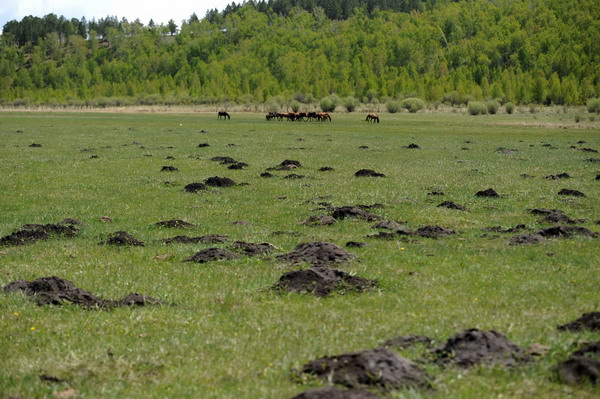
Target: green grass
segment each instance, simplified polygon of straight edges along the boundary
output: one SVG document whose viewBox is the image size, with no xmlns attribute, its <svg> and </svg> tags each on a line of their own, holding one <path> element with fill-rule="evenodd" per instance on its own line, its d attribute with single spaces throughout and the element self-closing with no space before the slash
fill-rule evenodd
<svg viewBox="0 0 600 399">
<path fill-rule="evenodd" d="M 600 266 L 599 239 L 579 237 L 530 246 L 508 246 L 509 234 L 494 239 L 482 238 L 484 227 L 523 223 L 532 229 L 543 226 L 526 209 L 536 207 L 559 208 L 573 218 L 587 219 L 582 225 L 599 232 L 600 204 L 599 165 L 584 160 L 600 155 L 567 148 L 582 139 L 585 147 L 600 149 L 599 123 L 573 124 L 571 116 L 558 114 L 471 116 L 460 114 L 385 114 L 380 125 L 365 124 L 363 114 L 333 114 L 333 123 L 267 123 L 260 114 L 232 114 L 232 121 L 218 121 L 213 114 L 4 113 L 0 114 L 0 236 L 8 235 L 25 223 L 55 223 L 69 216 L 87 223 L 75 239 L 56 239 L 21 247 L 0 247 L 0 283 L 56 275 L 105 298 L 118 298 L 130 292 L 144 293 L 177 305 L 106 311 L 84 310 L 76 306 L 39 307 L 20 294 L 0 296 L 0 396 L 45 397 L 72 387 L 82 397 L 288 398 L 319 383 L 296 384 L 290 371 L 317 357 L 371 348 L 390 338 L 405 334 L 424 334 L 442 341 L 465 328 L 496 329 L 524 348 L 536 342 L 551 347 L 548 354 L 533 364 L 513 370 L 478 368 L 467 371 L 426 366 L 435 377 L 433 391 L 397 390 L 390 397 L 597 397 L 598 387 L 569 387 L 558 382 L 552 368 L 581 342 L 600 339 L 598 333 L 559 333 L 555 327 L 599 308 Z M 343 245 L 349 240 L 368 241 L 369 247 L 350 250 L 359 258 L 341 269 L 381 281 L 374 292 L 319 299 L 304 295 L 277 295 L 268 289 L 289 268 L 270 259 L 247 258 L 201 265 L 181 261 L 206 245 L 162 245 L 157 240 L 178 235 L 224 234 L 232 241 L 269 242 L 287 251 L 302 242 L 321 240 Z M 328 227 L 306 227 L 300 222 L 317 213 L 321 200 L 340 205 L 382 203 L 387 207 L 373 211 L 388 219 L 405 220 L 411 229 L 432 223 L 460 231 L 457 236 L 438 240 L 392 241 L 368 239 L 373 223 L 349 219 Z M 183 186 L 212 176 L 225 176 L 250 185 L 195 194 L 183 193 Z M 265 180 L 258 174 L 286 159 L 300 160 L 304 167 L 293 172 L 311 177 L 303 180 L 283 180 L 284 172 L 273 172 L 279 177 Z M 144 247 L 120 248 L 96 245 L 109 233 L 123 229 L 148 244 Z M 179 218 L 199 225 L 191 230 L 156 228 L 154 222 Z M 251 166 L 236 172 L 208 159 L 228 155 Z M 387 174 L 387 178 L 356 179 L 352 174 L 363 167 Z M 474 198 L 475 192 L 491 187 L 504 196 L 499 199 Z M 446 199 L 468 207 L 468 213 L 435 207 Z M 586 198 L 558 197 L 561 187 L 584 191 Z M 543 176 L 565 172 L 574 177 L 568 181 L 545 180 Z M 49 374 L 67 381 L 62 383 L 43 382 L 40 374 Z M 496 154 L 499 146 L 519 150 L 513 154 Z M 163 165 L 175 165 L 180 172 L 159 172 Z M 444 189 L 445 197 L 427 196 L 428 191 Z M 271 234 L 275 231 L 296 231 L 300 236 Z M 335 168 L 334 172 L 317 172 L 322 165 Z M 423 147 L 416 150 L 402 148 L 413 142 Z M 240 219 L 252 223 L 248 226 L 232 224 Z M 102 215 L 114 219 L 109 223 L 100 222 Z M 164 253 L 172 256 L 166 260 L 155 259 Z M 196 148 L 206 141 L 211 147 Z M 518 177 L 525 172 L 534 179 Z"/>
</svg>

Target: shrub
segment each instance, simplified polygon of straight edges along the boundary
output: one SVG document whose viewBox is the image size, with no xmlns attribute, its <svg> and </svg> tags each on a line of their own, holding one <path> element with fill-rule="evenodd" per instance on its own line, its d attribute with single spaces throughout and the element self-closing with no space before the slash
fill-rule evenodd
<svg viewBox="0 0 600 399">
<path fill-rule="evenodd" d="M 452 91 L 443 95 L 442 101 L 443 103 L 448 104 L 453 106 L 458 105 L 462 105 L 466 104 L 470 100 L 469 99 L 466 95 L 462 95 L 460 94 L 456 91 Z"/>
<path fill-rule="evenodd" d="M 593 113 L 600 113 L 600 98 L 591 98 L 593 99 L 589 99 L 586 104 L 587 106 L 588 112 Z"/>
<path fill-rule="evenodd" d="M 320 100 L 320 107 L 323 112 L 333 112 L 337 106 L 339 102 L 339 98 L 335 95 L 331 95 Z"/>
<path fill-rule="evenodd" d="M 467 110 L 470 115 L 483 115 L 487 113 L 487 107 L 485 103 L 477 101 L 469 101 L 468 105 L 467 106 Z"/>
<path fill-rule="evenodd" d="M 312 103 L 314 100 L 312 94 L 308 94 L 300 92 L 296 92 L 292 97 L 292 99 L 297 101 L 298 102 L 306 104 Z"/>
<path fill-rule="evenodd" d="M 411 113 L 415 113 L 424 108 L 425 108 L 426 104 L 422 99 L 415 97 L 410 97 L 412 98 L 408 98 L 404 99 L 401 103 L 401 106 L 406 109 Z"/>
<path fill-rule="evenodd" d="M 495 100 L 489 100 L 485 102 L 486 107 L 489 114 L 496 114 L 500 106 L 499 102 Z"/>
<path fill-rule="evenodd" d="M 515 104 L 511 103 L 513 102 L 508 102 L 505 106 L 506 113 L 509 114 L 513 114 L 513 113 L 515 109 Z"/>
<path fill-rule="evenodd" d="M 581 121 L 581 116 L 580 114 L 576 114 L 574 117 L 575 122 L 578 123 Z"/>
<path fill-rule="evenodd" d="M 387 102 L 386 106 L 389 113 L 394 113 L 398 112 L 401 108 L 401 105 L 399 101 L 395 101 L 394 100 Z"/>
<path fill-rule="evenodd" d="M 355 98 L 351 96 L 347 97 L 342 100 L 342 105 L 346 108 L 348 112 L 353 112 L 356 108 L 360 102 Z"/>
<path fill-rule="evenodd" d="M 290 103 L 290 107 L 294 113 L 299 111 L 301 106 L 300 102 L 294 100 Z"/>
</svg>

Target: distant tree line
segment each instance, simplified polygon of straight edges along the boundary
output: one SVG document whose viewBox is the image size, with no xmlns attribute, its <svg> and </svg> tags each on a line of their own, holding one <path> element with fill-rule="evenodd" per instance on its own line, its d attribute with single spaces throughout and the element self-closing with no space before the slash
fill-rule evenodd
<svg viewBox="0 0 600 399">
<path fill-rule="evenodd" d="M 88 105 L 217 103 L 227 101 L 243 104 L 268 103 L 275 110 L 283 104 L 307 104 L 326 99 L 348 104 L 386 102 L 417 97 L 432 103 L 465 104 L 470 100 L 494 99 L 519 104 L 583 104 L 590 98 L 600 97 L 600 8 L 595 0 L 580 0 L 360 1 L 349 13 L 329 14 L 328 8 L 350 2 L 319 0 L 268 0 L 229 5 L 223 12 L 209 11 L 202 19 L 193 14 L 179 26 L 172 20 L 165 25 L 109 17 L 90 21 L 65 18 L 50 14 L 42 18 L 28 17 L 7 23 L 0 38 L 0 102 L 7 104 L 55 104 Z M 408 12 L 393 7 L 408 7 Z"/>
</svg>

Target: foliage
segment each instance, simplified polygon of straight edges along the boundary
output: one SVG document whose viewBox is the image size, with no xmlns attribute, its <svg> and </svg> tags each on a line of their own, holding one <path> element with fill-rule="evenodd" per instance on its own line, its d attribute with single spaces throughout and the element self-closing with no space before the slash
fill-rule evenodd
<svg viewBox="0 0 600 399">
<path fill-rule="evenodd" d="M 470 115 L 483 115 L 487 113 L 488 109 L 485 103 L 484 102 L 476 101 L 469 101 L 468 105 L 467 106 L 467 110 Z"/>
<path fill-rule="evenodd" d="M 400 101 L 394 100 L 392 100 L 387 102 L 386 107 L 389 113 L 397 113 L 402 107 L 402 105 Z"/>
<path fill-rule="evenodd" d="M 507 114 L 513 114 L 515 109 L 515 104 L 511 103 L 513 102 L 509 102 L 505 104 L 505 110 Z"/>
<path fill-rule="evenodd" d="M 342 105 L 345 107 L 348 112 L 354 112 L 354 111 L 359 104 L 359 102 L 356 98 L 349 96 L 351 97 L 346 97 L 341 100 Z"/>
<path fill-rule="evenodd" d="M 593 113 L 600 113 L 600 98 L 594 98 L 588 100 L 586 105 L 587 105 L 588 112 Z"/>
<path fill-rule="evenodd" d="M 487 109 L 487 113 L 491 114 L 495 114 L 497 113 L 500 106 L 500 103 L 496 100 L 487 100 L 485 103 L 485 105 Z"/>
<path fill-rule="evenodd" d="M 322 111 L 325 112 L 333 112 L 339 103 L 339 98 L 335 95 L 332 95 L 325 97 L 321 100 L 319 104 Z"/>
<path fill-rule="evenodd" d="M 293 112 L 297 112 L 299 111 L 301 107 L 301 103 L 295 100 L 292 100 L 290 104 L 290 108 L 291 108 Z"/>
<path fill-rule="evenodd" d="M 401 101 L 401 107 L 406 109 L 411 113 L 415 113 L 424 108 L 425 108 L 426 104 L 422 99 L 414 97 L 410 98 L 407 98 Z"/>
</svg>

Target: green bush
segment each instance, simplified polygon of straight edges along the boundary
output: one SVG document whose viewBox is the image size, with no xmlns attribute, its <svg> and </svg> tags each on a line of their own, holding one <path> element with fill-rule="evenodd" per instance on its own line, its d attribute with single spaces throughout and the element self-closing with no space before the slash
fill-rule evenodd
<svg viewBox="0 0 600 399">
<path fill-rule="evenodd" d="M 489 114 L 496 114 L 500 106 L 500 104 L 498 101 L 494 100 L 489 100 L 485 102 L 486 107 Z"/>
<path fill-rule="evenodd" d="M 406 109 L 411 113 L 415 113 L 425 108 L 426 105 L 425 101 L 419 98 L 415 97 L 410 97 L 412 98 L 407 98 L 403 100 L 402 99 L 401 106 Z"/>
<path fill-rule="evenodd" d="M 397 101 L 391 100 L 393 101 L 388 101 L 386 105 L 389 113 L 394 113 L 398 112 L 401 108 L 401 103 L 398 101 Z"/>
<path fill-rule="evenodd" d="M 356 98 L 349 96 L 351 97 L 347 97 L 342 100 L 342 105 L 346 108 L 348 112 L 354 112 L 359 103 L 359 102 Z"/>
<path fill-rule="evenodd" d="M 477 101 L 469 101 L 469 102 L 467 106 L 468 113 L 471 115 L 483 115 L 487 113 L 487 107 L 485 103 Z"/>
<path fill-rule="evenodd" d="M 320 100 L 320 107 L 323 112 L 333 112 L 337 106 L 339 102 L 339 98 L 335 95 L 331 95 Z"/>
<path fill-rule="evenodd" d="M 513 102 L 508 102 L 505 106 L 506 113 L 509 114 L 513 114 L 513 113 L 515 109 L 515 104 L 511 103 Z"/>
<path fill-rule="evenodd" d="M 587 106 L 588 112 L 593 113 L 600 113 L 600 98 L 591 98 L 590 100 L 589 98 L 586 104 Z"/>
<path fill-rule="evenodd" d="M 294 100 L 290 103 L 290 107 L 294 113 L 299 111 L 301 106 L 300 102 Z"/>
</svg>

